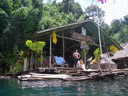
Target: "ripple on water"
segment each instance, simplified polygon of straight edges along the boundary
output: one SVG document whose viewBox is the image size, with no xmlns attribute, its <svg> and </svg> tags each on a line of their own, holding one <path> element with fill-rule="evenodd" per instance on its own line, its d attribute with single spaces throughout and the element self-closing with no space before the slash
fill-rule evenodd
<svg viewBox="0 0 128 96">
<path fill-rule="evenodd" d="M 59 80 L 54 80 L 36 81 L 23 81 L 21 82 L 15 79 L 0 79 L 0 96 L 128 96 L 128 78 L 121 78 L 123 79 L 111 80 L 89 81 L 74 82 L 70 82 Z"/>
</svg>

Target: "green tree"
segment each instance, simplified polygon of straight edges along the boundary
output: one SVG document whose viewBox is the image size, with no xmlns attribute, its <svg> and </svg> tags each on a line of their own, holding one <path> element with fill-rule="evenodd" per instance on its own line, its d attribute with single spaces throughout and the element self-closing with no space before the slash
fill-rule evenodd
<svg viewBox="0 0 128 96">
<path fill-rule="evenodd" d="M 99 23 L 101 26 L 103 22 L 104 24 L 104 20 L 105 12 L 100 8 L 96 5 L 91 5 L 87 7 L 85 11 L 86 11 L 86 15 L 90 17 L 88 18 L 95 20 L 93 21 L 97 23 L 97 21 L 98 23 L 97 18 L 99 19 Z M 98 10 L 98 18 L 97 16 L 97 9 Z"/>
<path fill-rule="evenodd" d="M 127 40 L 128 36 L 128 21 L 127 16 L 127 15 L 123 17 L 125 18 L 122 18 L 118 20 L 119 19 L 114 19 L 111 23 L 111 25 L 109 29 L 108 30 L 106 30 L 113 39 L 119 43 L 119 44 L 128 42 L 128 38 Z M 107 27 L 105 28 L 107 29 Z"/>
<path fill-rule="evenodd" d="M 59 10 L 61 12 L 68 13 L 72 13 L 74 16 L 75 21 L 77 21 L 82 14 L 83 12 L 81 7 L 79 3 L 75 2 L 73 1 L 75 0 L 63 0 L 62 2 L 58 4 Z"/>
<path fill-rule="evenodd" d="M 44 7 L 43 14 L 41 20 L 39 22 L 39 30 L 43 30 L 49 28 L 62 25 L 66 24 L 71 23 L 74 21 L 74 17 L 72 13 L 67 14 L 63 12 L 60 13 L 59 10 L 55 5 L 51 4 L 50 3 L 50 7 L 49 4 L 45 4 Z"/>
</svg>

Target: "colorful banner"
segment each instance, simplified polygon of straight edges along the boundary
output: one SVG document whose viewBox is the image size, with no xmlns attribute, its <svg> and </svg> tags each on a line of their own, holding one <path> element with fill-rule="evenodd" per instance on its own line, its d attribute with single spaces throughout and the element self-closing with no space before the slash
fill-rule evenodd
<svg viewBox="0 0 128 96">
<path fill-rule="evenodd" d="M 106 4 L 107 0 L 98 0 L 99 3 L 100 1 L 103 5 L 105 1 Z"/>
<path fill-rule="evenodd" d="M 103 4 L 107 2 L 107 0 L 98 0 L 98 2 L 101 2 Z M 116 0 L 113 0 L 113 4 L 117 3 L 116 2 Z"/>
</svg>

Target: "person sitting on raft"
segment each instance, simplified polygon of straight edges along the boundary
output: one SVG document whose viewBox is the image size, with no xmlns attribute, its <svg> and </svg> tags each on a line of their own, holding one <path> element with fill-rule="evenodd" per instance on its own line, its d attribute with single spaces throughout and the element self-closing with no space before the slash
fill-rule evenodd
<svg viewBox="0 0 128 96">
<path fill-rule="evenodd" d="M 78 68 L 83 68 L 81 69 L 86 70 L 85 67 L 85 65 L 82 59 L 80 59 L 77 64 L 78 66 Z"/>
</svg>

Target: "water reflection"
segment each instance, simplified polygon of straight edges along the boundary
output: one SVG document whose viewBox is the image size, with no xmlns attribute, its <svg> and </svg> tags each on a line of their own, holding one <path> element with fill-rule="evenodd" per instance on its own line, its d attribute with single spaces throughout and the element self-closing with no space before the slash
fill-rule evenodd
<svg viewBox="0 0 128 96">
<path fill-rule="evenodd" d="M 88 96 L 88 95 L 95 96 L 110 96 L 110 94 L 121 96 L 128 95 L 128 85 L 126 85 L 128 82 L 128 77 L 127 80 L 123 79 L 119 80 L 115 80 L 99 81 L 90 81 L 74 82 L 70 82 L 59 80 L 53 80 L 39 81 L 35 81 L 37 82 L 33 81 L 29 82 L 27 81 L 19 82 L 20 85 L 22 89 L 32 88 L 34 90 L 45 90 L 46 92 L 49 91 L 48 95 L 52 94 L 51 95 L 55 94 L 53 95 L 60 95 L 58 96 L 62 95 L 83 96 L 87 95 Z"/>
<path fill-rule="evenodd" d="M 122 78 L 122 79 L 102 81 L 91 81 L 73 82 L 69 82 L 61 80 L 54 80 L 36 81 L 18 81 L 15 79 L 4 80 L 0 80 L 0 96 L 128 96 L 128 78 Z"/>
</svg>

